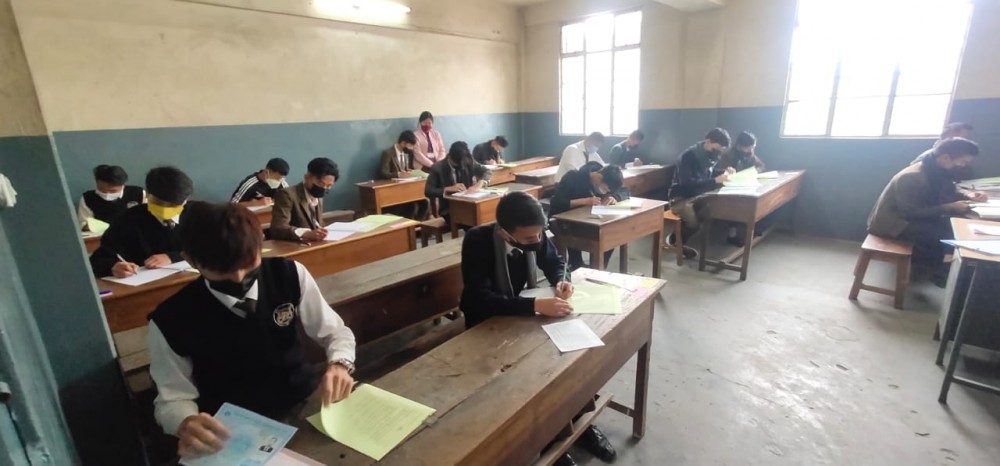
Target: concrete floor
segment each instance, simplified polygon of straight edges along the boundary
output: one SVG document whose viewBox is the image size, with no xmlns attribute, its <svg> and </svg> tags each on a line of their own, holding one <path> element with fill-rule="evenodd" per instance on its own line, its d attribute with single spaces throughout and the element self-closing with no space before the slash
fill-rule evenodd
<svg viewBox="0 0 1000 466">
<path fill-rule="evenodd" d="M 862 292 L 858 302 L 847 300 L 859 244 L 776 233 L 754 248 L 748 280 L 740 283 L 737 272 L 697 272 L 696 262 L 679 267 L 665 253 L 664 278 L 669 280 L 656 309 L 646 438 L 636 443 L 631 441 L 631 419 L 607 409 L 597 421 L 619 451 L 618 465 L 736 465 L 755 464 L 820 465 L 1000 465 L 1000 397 L 953 385 L 947 407 L 936 402 L 944 371 L 933 363 L 938 345 L 932 338 L 943 291 L 929 284 L 912 284 L 904 311 L 893 310 L 891 297 Z M 633 394 L 634 364 L 627 365 L 606 388 L 627 403 Z M 631 246 L 630 271 L 650 274 L 649 240 Z M 873 264 L 868 275 L 892 283 L 891 270 Z M 604 464 L 573 448 L 580 464 Z M 618 270 L 615 256 L 610 270 Z"/>
</svg>

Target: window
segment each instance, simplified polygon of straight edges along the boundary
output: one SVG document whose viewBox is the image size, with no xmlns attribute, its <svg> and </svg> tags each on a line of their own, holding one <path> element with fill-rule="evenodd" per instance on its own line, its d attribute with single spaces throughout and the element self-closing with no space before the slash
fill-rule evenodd
<svg viewBox="0 0 1000 466">
<path fill-rule="evenodd" d="M 970 0 L 800 0 L 797 23 L 793 36 L 788 87 L 782 132 L 783 136 L 865 137 L 938 135 L 945 124 L 964 44 L 972 7 Z"/>
<path fill-rule="evenodd" d="M 596 131 L 609 135 L 626 135 L 637 128 L 638 124 L 641 12 L 635 11 L 616 15 L 608 14 L 593 16 L 583 21 L 563 26 L 560 65 L 560 113 L 562 134 L 585 134 Z"/>
</svg>

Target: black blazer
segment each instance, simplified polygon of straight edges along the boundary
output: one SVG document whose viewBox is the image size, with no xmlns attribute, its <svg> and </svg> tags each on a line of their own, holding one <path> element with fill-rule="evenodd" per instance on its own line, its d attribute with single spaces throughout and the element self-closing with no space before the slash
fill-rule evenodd
<svg viewBox="0 0 1000 466">
<path fill-rule="evenodd" d="M 447 159 L 436 162 L 431 168 L 425 187 L 425 196 L 432 199 L 440 199 L 440 214 L 445 217 L 448 213 L 448 202 L 444 197 L 444 189 L 459 182 L 469 186 L 473 185 L 477 180 L 491 180 L 492 173 L 481 164 L 470 159 L 466 159 L 457 169 L 453 171 Z"/>
</svg>

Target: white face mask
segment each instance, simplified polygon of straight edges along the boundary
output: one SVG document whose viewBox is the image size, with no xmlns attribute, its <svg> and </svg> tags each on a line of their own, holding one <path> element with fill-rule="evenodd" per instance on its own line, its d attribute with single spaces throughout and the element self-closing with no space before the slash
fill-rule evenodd
<svg viewBox="0 0 1000 466">
<path fill-rule="evenodd" d="M 95 190 L 96 194 L 101 198 L 106 201 L 114 201 L 123 198 L 123 191 L 112 193 L 107 193 Z"/>
<path fill-rule="evenodd" d="M 266 184 L 272 189 L 276 189 L 280 187 L 281 185 L 281 181 L 279 178 L 278 180 L 269 178 L 265 180 Z"/>
</svg>

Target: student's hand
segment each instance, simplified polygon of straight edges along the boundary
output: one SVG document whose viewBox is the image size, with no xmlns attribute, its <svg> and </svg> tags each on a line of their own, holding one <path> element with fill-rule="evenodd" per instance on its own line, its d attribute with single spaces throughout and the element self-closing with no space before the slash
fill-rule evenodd
<svg viewBox="0 0 1000 466">
<path fill-rule="evenodd" d="M 986 202 L 990 199 L 985 193 L 981 192 L 971 192 L 966 195 L 971 201 L 976 202 Z"/>
<path fill-rule="evenodd" d="M 139 266 L 136 264 L 130 262 L 126 262 L 118 261 L 114 265 L 112 269 L 112 275 L 117 278 L 126 278 L 131 276 L 138 272 Z"/>
<path fill-rule="evenodd" d="M 468 187 L 465 191 L 469 193 L 472 193 L 477 192 L 483 187 L 483 183 L 482 182 L 478 182 Z"/>
<path fill-rule="evenodd" d="M 489 159 L 486 161 L 486 165 L 494 165 L 498 164 L 497 159 Z"/>
<path fill-rule="evenodd" d="M 209 414 L 203 412 L 196 415 L 189 416 L 183 420 L 178 429 L 177 435 L 178 439 L 178 455 L 184 458 L 195 458 L 218 452 L 224 447 L 225 440 L 229 439 L 229 433 L 225 426 Z"/>
<path fill-rule="evenodd" d="M 317 395 L 324 406 L 346 399 L 350 394 L 354 384 L 354 379 L 349 373 L 348 369 L 342 365 L 334 363 L 329 365 L 317 388 Z"/>
<path fill-rule="evenodd" d="M 505 163 L 504 159 L 500 158 L 499 158 L 497 159 L 496 160 L 496 164 L 501 164 Z"/>
<path fill-rule="evenodd" d="M 397 177 L 402 178 L 410 177 L 411 176 L 409 171 L 400 171 Z"/>
<path fill-rule="evenodd" d="M 969 201 L 957 201 L 944 205 L 945 209 L 953 213 L 962 214 L 971 211 L 971 205 Z"/>
<path fill-rule="evenodd" d="M 556 297 L 552 298 L 535 298 L 534 307 L 535 312 L 545 316 L 554 317 L 564 317 L 572 312 L 572 308 L 565 299 Z"/>
<path fill-rule="evenodd" d="M 729 175 L 727 172 L 716 177 L 715 178 L 716 183 L 720 184 L 724 183 L 729 180 Z"/>
<path fill-rule="evenodd" d="M 727 167 L 725 171 L 726 176 L 727 175 L 731 175 L 736 173 L 736 171 L 734 167 Z"/>
<path fill-rule="evenodd" d="M 445 188 L 445 193 L 453 193 L 465 191 L 468 188 L 462 183 L 457 183 L 453 185 Z"/>
<path fill-rule="evenodd" d="M 319 228 L 305 232 L 301 237 L 301 239 L 308 242 L 316 242 L 325 240 L 327 235 L 327 230 L 320 228 Z"/>
<path fill-rule="evenodd" d="M 555 288 L 555 296 L 564 300 L 568 300 L 573 294 L 574 290 L 572 283 L 565 281 L 560 281 Z"/>
<path fill-rule="evenodd" d="M 156 254 L 151 256 L 145 260 L 144 264 L 145 268 L 154 269 L 169 265 L 173 262 L 170 257 L 165 254 Z"/>
<path fill-rule="evenodd" d="M 601 199 L 595 196 L 592 196 L 588 198 L 583 198 L 575 199 L 571 201 L 571 207 L 588 206 L 592 206 L 601 205 Z"/>
<path fill-rule="evenodd" d="M 614 197 L 610 196 L 606 196 L 601 202 L 601 204 L 606 206 L 609 205 L 614 205 L 618 202 L 617 201 Z"/>
<path fill-rule="evenodd" d="M 273 201 L 270 197 L 264 197 L 256 199 L 254 199 L 248 203 L 252 206 L 264 206 L 271 205 Z"/>
<path fill-rule="evenodd" d="M 641 159 L 637 158 L 635 158 L 633 162 L 633 165 L 637 167 L 643 165 L 643 161 Z"/>
</svg>

